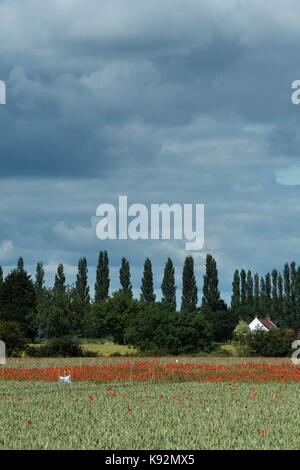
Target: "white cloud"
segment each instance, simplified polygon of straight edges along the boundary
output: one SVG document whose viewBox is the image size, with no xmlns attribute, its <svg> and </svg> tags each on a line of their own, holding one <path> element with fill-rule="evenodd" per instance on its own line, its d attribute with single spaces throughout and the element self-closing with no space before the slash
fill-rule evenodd
<svg viewBox="0 0 300 470">
<path fill-rule="evenodd" d="M 276 180 L 279 184 L 283 185 L 292 186 L 300 185 L 300 167 L 297 167 L 293 166 L 295 167 L 285 168 L 287 169 L 278 170 L 276 173 Z"/>
<path fill-rule="evenodd" d="M 11 240 L 5 240 L 1 243 L 0 248 L 0 261 L 3 261 L 9 258 L 11 255 L 13 251 L 13 244 Z"/>
</svg>

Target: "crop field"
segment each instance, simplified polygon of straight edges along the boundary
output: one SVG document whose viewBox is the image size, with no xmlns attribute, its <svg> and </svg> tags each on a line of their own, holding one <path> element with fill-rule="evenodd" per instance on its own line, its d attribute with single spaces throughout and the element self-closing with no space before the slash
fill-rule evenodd
<svg viewBox="0 0 300 470">
<path fill-rule="evenodd" d="M 299 406 L 300 367 L 294 366 L 289 359 L 191 358 L 179 358 L 110 358 L 54 359 L 9 359 L 6 365 L 0 366 L 0 412 L 1 416 L 0 449 L 131 449 L 179 450 L 188 449 L 300 449 Z M 71 384 L 58 384 L 58 376 L 71 374 Z"/>
</svg>

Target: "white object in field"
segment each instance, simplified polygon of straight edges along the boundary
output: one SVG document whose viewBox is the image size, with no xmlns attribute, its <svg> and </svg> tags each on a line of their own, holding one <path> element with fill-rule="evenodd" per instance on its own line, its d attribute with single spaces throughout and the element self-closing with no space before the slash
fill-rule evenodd
<svg viewBox="0 0 300 470">
<path fill-rule="evenodd" d="M 67 376 L 59 376 L 59 383 L 70 383 L 71 381 L 71 376 L 69 375 Z"/>
<path fill-rule="evenodd" d="M 179 362 L 177 358 L 176 361 L 177 364 Z"/>
</svg>

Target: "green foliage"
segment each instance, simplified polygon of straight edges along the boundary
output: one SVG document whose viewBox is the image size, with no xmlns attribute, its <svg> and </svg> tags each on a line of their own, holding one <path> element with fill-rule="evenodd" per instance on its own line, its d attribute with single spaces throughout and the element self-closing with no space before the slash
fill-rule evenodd
<svg viewBox="0 0 300 470">
<path fill-rule="evenodd" d="M 231 304 L 231 308 L 235 310 L 236 309 L 240 306 L 241 301 L 240 294 L 240 278 L 239 271 L 237 270 L 235 270 L 232 285 L 232 291 Z"/>
<path fill-rule="evenodd" d="M 237 351 L 238 356 L 249 356 L 251 353 L 249 346 L 249 342 L 251 333 L 251 331 L 247 323 L 241 320 L 240 320 L 235 328 L 233 332 L 233 338 L 237 343 L 236 347 Z"/>
<path fill-rule="evenodd" d="M 120 282 L 123 292 L 132 296 L 132 287 L 130 279 L 130 269 L 129 262 L 123 256 L 122 260 L 122 264 L 119 272 L 119 276 Z"/>
<path fill-rule="evenodd" d="M 100 303 L 95 303 L 89 306 L 86 310 L 83 318 L 82 325 L 82 330 L 84 338 L 101 338 L 107 334 L 107 323 L 105 315 L 106 315 L 105 306 L 105 302 Z"/>
<path fill-rule="evenodd" d="M 53 338 L 48 341 L 40 346 L 35 348 L 27 348 L 27 353 L 36 357 L 81 357 L 88 354 L 83 352 L 78 340 L 74 339 L 71 336 L 68 335 L 57 338 Z"/>
<path fill-rule="evenodd" d="M 220 297 L 220 292 L 218 288 L 218 272 L 216 262 L 212 255 L 208 254 L 206 257 L 206 273 L 203 278 L 203 295 L 202 300 L 201 311 L 208 317 L 210 313 L 219 310 L 226 310 L 226 306 L 224 302 Z"/>
<path fill-rule="evenodd" d="M 75 291 L 75 296 L 79 299 L 80 299 L 82 303 L 89 304 L 90 300 L 89 291 L 88 280 L 87 273 L 88 275 L 87 261 L 85 257 L 82 257 L 78 262 L 78 271 L 76 280 Z"/>
<path fill-rule="evenodd" d="M 233 335 L 233 339 L 243 345 L 247 344 L 249 336 L 250 336 L 251 332 L 250 328 L 249 327 L 245 322 L 240 320 L 234 330 Z"/>
<path fill-rule="evenodd" d="M 292 343 L 295 339 L 295 335 L 288 333 L 284 330 L 279 328 L 275 328 L 268 332 L 261 330 L 256 330 L 252 332 L 248 338 L 247 343 L 251 352 L 252 356 L 279 357 L 287 357 L 292 355 L 293 350 L 291 347 Z"/>
<path fill-rule="evenodd" d="M 231 310 L 219 310 L 210 313 L 209 320 L 212 325 L 213 331 L 214 340 L 218 342 L 222 342 L 231 339 L 233 331 L 237 324 L 238 319 L 236 311 Z"/>
<path fill-rule="evenodd" d="M 36 332 L 35 327 L 35 318 L 36 298 L 34 286 L 30 276 L 22 269 L 15 269 L 7 276 L 3 284 L 0 317 L 1 320 L 17 322 L 23 330 L 25 335 L 31 338 L 34 338 Z"/>
<path fill-rule="evenodd" d="M 144 265 L 144 269 L 141 288 L 141 293 L 140 300 L 146 303 L 150 304 L 154 302 L 156 297 L 154 293 L 153 282 L 152 266 L 151 262 L 149 258 L 146 258 Z"/>
<path fill-rule="evenodd" d="M 102 304 L 103 312 L 103 326 L 106 331 L 106 334 L 111 334 L 115 343 L 120 344 L 125 344 L 125 330 L 133 317 L 135 317 L 140 307 L 140 303 L 136 300 L 131 298 L 131 296 L 121 291 L 115 291 L 112 295 L 106 302 Z"/>
<path fill-rule="evenodd" d="M 6 348 L 6 356 L 11 357 L 9 356 L 19 357 L 23 351 L 26 345 L 30 340 L 26 337 L 22 331 L 19 323 L 11 321 L 6 321 L 0 320 L 0 340 L 4 341 Z"/>
<path fill-rule="evenodd" d="M 100 251 L 99 254 L 98 263 L 96 272 L 95 295 L 95 302 L 100 303 L 107 299 L 109 294 L 109 287 L 110 283 L 109 274 L 109 264 L 108 255 L 106 251 Z"/>
<path fill-rule="evenodd" d="M 188 312 L 175 312 L 172 306 L 168 303 L 158 302 L 151 305 L 142 305 L 136 316 L 132 318 L 126 330 L 125 337 L 126 342 L 137 348 L 142 352 L 157 351 L 161 354 L 187 354 L 201 351 L 210 351 L 212 347 L 212 333 L 211 326 L 204 319 L 202 315 Z"/>
<path fill-rule="evenodd" d="M 185 260 L 182 277 L 182 293 L 181 312 L 196 312 L 196 307 L 198 300 L 198 291 L 194 271 L 194 261 L 192 256 L 187 256 Z"/>
<path fill-rule="evenodd" d="M 163 280 L 161 285 L 162 295 L 162 302 L 166 302 L 172 305 L 176 311 L 176 295 L 175 276 L 175 272 L 172 260 L 169 257 L 165 266 Z"/>
</svg>

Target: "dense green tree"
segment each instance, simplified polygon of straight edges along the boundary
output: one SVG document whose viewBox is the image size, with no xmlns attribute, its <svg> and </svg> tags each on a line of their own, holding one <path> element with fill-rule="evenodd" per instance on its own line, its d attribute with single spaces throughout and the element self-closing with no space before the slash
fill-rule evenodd
<svg viewBox="0 0 300 470">
<path fill-rule="evenodd" d="M 272 310 L 271 308 L 272 314 L 272 318 L 274 321 L 278 321 L 278 295 L 278 273 L 276 269 L 273 269 L 272 272 Z"/>
<path fill-rule="evenodd" d="M 113 337 L 114 342 L 118 344 L 125 344 L 125 330 L 131 319 L 136 316 L 141 304 L 135 299 L 130 298 L 130 296 L 122 291 L 113 292 L 112 296 L 103 305 L 103 320 L 102 325 L 106 332 Z"/>
<path fill-rule="evenodd" d="M 253 314 L 253 281 L 252 274 L 250 270 L 249 269 L 247 273 L 246 284 L 246 304 L 249 308 L 249 312 L 250 310 Z"/>
<path fill-rule="evenodd" d="M 128 294 L 128 295 L 132 296 L 132 286 L 130 278 L 130 266 L 128 261 L 123 256 L 121 267 L 119 272 L 119 276 L 120 282 L 122 289 L 123 292 Z"/>
<path fill-rule="evenodd" d="M 291 278 L 290 267 L 288 263 L 287 262 L 284 266 L 283 278 L 284 286 L 284 307 L 283 318 L 282 322 L 285 327 L 289 327 L 291 325 L 292 307 L 292 303 L 291 282 Z"/>
<path fill-rule="evenodd" d="M 265 316 L 270 316 L 271 314 L 271 308 L 272 304 L 271 297 L 271 278 L 270 273 L 267 273 L 265 277 Z"/>
<path fill-rule="evenodd" d="M 176 311 L 176 296 L 175 275 L 175 271 L 172 260 L 169 257 L 165 266 L 163 280 L 161 285 L 162 295 L 162 302 L 166 302 L 172 305 Z"/>
<path fill-rule="evenodd" d="M 240 273 L 241 285 L 241 305 L 244 306 L 246 305 L 246 272 L 243 268 Z"/>
<path fill-rule="evenodd" d="M 240 278 L 239 271 L 237 270 L 235 270 L 232 285 L 231 309 L 235 310 L 239 308 L 241 302 L 240 293 Z"/>
<path fill-rule="evenodd" d="M 24 270 L 24 262 L 22 257 L 19 257 L 17 264 L 17 271 L 19 272 L 23 272 Z"/>
<path fill-rule="evenodd" d="M 38 262 L 36 266 L 36 271 L 35 278 L 36 278 L 34 286 L 35 286 L 36 292 L 37 292 L 41 291 L 44 287 L 45 282 L 44 278 L 45 274 L 43 264 L 42 262 Z"/>
<path fill-rule="evenodd" d="M 254 297 L 253 301 L 254 313 L 257 314 L 259 313 L 260 307 L 260 292 L 259 281 L 259 277 L 258 273 L 255 273 L 254 278 Z"/>
<path fill-rule="evenodd" d="M 291 356 L 293 350 L 291 347 L 292 343 L 295 339 L 295 335 L 292 333 L 288 333 L 283 329 L 275 328 L 270 331 L 266 332 L 262 330 L 252 331 L 248 339 L 248 345 L 252 356 L 275 357 L 286 357 Z"/>
<path fill-rule="evenodd" d="M 100 251 L 99 255 L 97 268 L 96 272 L 95 295 L 95 302 L 100 303 L 108 298 L 109 292 L 110 281 L 109 276 L 109 261 L 108 256 L 106 251 Z"/>
<path fill-rule="evenodd" d="M 94 303 L 89 306 L 86 310 L 81 324 L 82 333 L 85 338 L 102 338 L 108 335 L 106 316 L 105 306 L 106 304 L 106 300 L 101 303 Z"/>
<path fill-rule="evenodd" d="M 78 264 L 78 270 L 75 287 L 75 293 L 78 298 L 85 304 L 89 304 L 90 300 L 88 281 L 88 274 L 87 261 L 85 257 L 79 259 Z"/>
<path fill-rule="evenodd" d="M 140 297 L 141 301 L 145 302 L 150 304 L 151 303 L 155 302 L 156 297 L 154 293 L 153 281 L 152 266 L 151 262 L 149 258 L 146 258 L 144 265 L 144 269 L 141 288 L 141 295 Z"/>
<path fill-rule="evenodd" d="M 297 272 L 296 265 L 295 261 L 294 261 L 290 263 L 290 273 L 291 291 L 291 305 L 294 306 L 295 304 L 295 298 L 296 280 Z"/>
<path fill-rule="evenodd" d="M 238 310 L 234 311 L 232 310 L 219 310 L 210 313 L 208 320 L 211 324 L 213 329 L 213 334 L 215 342 L 223 342 L 231 339 L 235 327 L 236 327 L 238 320 Z"/>
<path fill-rule="evenodd" d="M 215 312 L 215 311 L 224 309 L 224 303 L 220 297 L 220 292 L 218 288 L 218 274 L 217 265 L 215 260 L 209 253 L 206 257 L 206 273 L 203 278 L 203 293 L 201 310 L 206 316 L 210 312 Z"/>
<path fill-rule="evenodd" d="M 174 311 L 173 306 L 166 302 L 162 303 L 154 303 L 150 306 L 144 303 L 135 316 L 130 321 L 125 333 L 125 341 L 136 348 L 143 353 L 160 354 L 170 354 L 174 355 L 211 352 L 213 339 L 211 325 L 204 319 L 203 315 L 188 311 L 178 312 Z"/>
<path fill-rule="evenodd" d="M 262 316 L 264 318 L 266 314 L 266 293 L 265 278 L 261 276 L 260 279 L 260 316 Z"/>
<path fill-rule="evenodd" d="M 185 260 L 182 277 L 182 288 L 181 307 L 181 311 L 194 312 L 196 311 L 196 307 L 198 299 L 198 291 L 194 271 L 194 261 L 192 256 L 187 256 Z"/>
<path fill-rule="evenodd" d="M 14 269 L 14 270 L 10 272 L 3 283 L 2 294 L 2 304 L 0 320 L 10 321 L 19 323 L 24 335 L 34 339 L 35 334 L 35 318 L 36 298 L 34 286 L 30 276 L 23 270 Z"/>
<path fill-rule="evenodd" d="M 5 345 L 5 355 L 8 357 L 19 357 L 23 353 L 26 346 L 29 342 L 29 338 L 26 338 L 22 325 L 18 322 L 10 321 L 6 321 L 0 320 L 0 335 L 1 341 L 4 341 Z"/>
<path fill-rule="evenodd" d="M 62 308 L 66 308 L 67 302 L 66 283 L 65 285 L 66 278 L 65 280 L 64 268 L 63 264 L 59 264 L 57 270 L 57 272 L 55 276 L 55 280 L 53 290 L 53 304 L 57 307 Z"/>
</svg>

